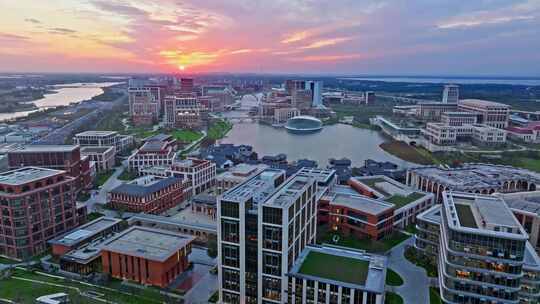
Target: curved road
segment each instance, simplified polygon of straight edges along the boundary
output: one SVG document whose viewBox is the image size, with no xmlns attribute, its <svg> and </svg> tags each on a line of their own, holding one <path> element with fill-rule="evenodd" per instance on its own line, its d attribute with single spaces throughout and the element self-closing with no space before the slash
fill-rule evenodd
<svg viewBox="0 0 540 304">
<path fill-rule="evenodd" d="M 429 304 L 429 279 L 426 272 L 423 268 L 417 266 L 408 261 L 404 256 L 405 246 L 414 244 L 414 237 L 412 237 L 391 249 L 390 253 L 388 257 L 389 261 L 389 267 L 396 272 L 403 278 L 404 284 L 398 287 L 394 287 L 388 286 L 387 290 L 392 291 L 400 295 L 404 300 L 404 304 Z"/>
</svg>

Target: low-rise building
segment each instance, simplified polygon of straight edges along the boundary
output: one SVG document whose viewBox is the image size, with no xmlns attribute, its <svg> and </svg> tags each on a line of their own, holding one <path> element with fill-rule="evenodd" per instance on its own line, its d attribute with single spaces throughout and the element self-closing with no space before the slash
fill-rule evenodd
<svg viewBox="0 0 540 304">
<path fill-rule="evenodd" d="M 75 227 L 79 224 L 77 215 L 75 178 L 71 177 L 64 171 L 33 167 L 26 167 L 6 172 L 0 174 L 0 219 L 0 247 L 0 256 L 5 256 L 16 259 L 27 259 L 32 256 L 40 254 L 47 250 L 47 241 Z"/>
<path fill-rule="evenodd" d="M 432 143 L 443 146 L 451 146 L 456 144 L 457 138 L 457 133 L 455 127 L 453 126 L 446 125 L 442 123 L 430 123 L 432 122 L 426 124 L 426 128 L 424 134 L 428 140 Z"/>
<path fill-rule="evenodd" d="M 289 119 L 301 115 L 300 110 L 299 110 L 295 108 L 276 108 L 274 111 L 274 118 L 273 122 L 277 124 L 282 124 L 286 123 Z"/>
<path fill-rule="evenodd" d="M 147 139 L 146 138 L 142 147 L 135 151 L 128 159 L 128 164 L 129 170 L 138 171 L 145 167 L 164 166 L 170 165 L 176 160 L 177 156 L 176 152 L 177 146 L 177 142 L 171 136 L 160 134 Z"/>
<path fill-rule="evenodd" d="M 188 257 L 191 252 L 191 244 L 195 238 L 190 236 L 163 230 L 149 228 L 138 226 L 133 226 L 106 241 L 102 248 L 101 255 L 103 272 L 108 274 L 112 277 L 118 279 L 127 279 L 145 285 L 150 285 L 165 288 L 189 267 L 189 262 Z"/>
<path fill-rule="evenodd" d="M 464 111 L 478 114 L 477 115 L 477 123 L 486 125 L 491 127 L 503 129 L 508 127 L 510 107 L 511 106 L 504 104 L 485 100 L 475 99 L 463 99 L 458 101 L 458 107 L 460 111 Z"/>
<path fill-rule="evenodd" d="M 505 145 L 506 141 L 507 132 L 505 130 L 489 126 L 490 125 L 481 125 L 475 124 L 477 125 L 472 125 L 472 131 L 473 129 L 472 138 L 473 142 L 478 145 L 485 146 L 496 146 Z"/>
<path fill-rule="evenodd" d="M 101 271 L 101 252 L 100 245 L 109 237 L 122 230 L 124 226 L 121 219 L 106 217 L 101 217 L 76 228 L 48 242 L 52 248 L 52 254 L 60 260 L 59 264 L 61 270 L 82 275 L 88 275 L 97 271 Z"/>
<path fill-rule="evenodd" d="M 95 147 L 81 147 L 81 155 L 88 157 L 91 162 L 94 162 L 95 166 L 96 172 L 105 172 L 113 169 L 115 165 L 115 156 L 116 154 L 114 146 L 99 146 Z"/>
<path fill-rule="evenodd" d="M 450 112 L 456 112 L 458 109 L 458 105 L 455 103 L 430 102 L 421 102 L 417 104 L 417 110 L 416 114 L 418 118 L 427 121 L 440 121 L 443 113 Z"/>
<path fill-rule="evenodd" d="M 336 303 L 381 304 L 385 303 L 385 281 L 387 269 L 387 257 L 374 255 L 363 252 L 331 247 L 307 246 L 295 262 L 291 270 L 287 273 L 289 290 L 286 303 L 297 303 L 301 304 L 314 303 L 322 303 L 329 304 Z"/>
<path fill-rule="evenodd" d="M 90 146 L 111 146 L 115 147 L 115 152 L 118 153 L 125 151 L 132 147 L 134 144 L 134 140 L 133 136 L 129 135 L 121 135 L 114 131 L 87 131 L 78 133 L 74 136 L 73 141 L 76 144 L 80 145 L 81 147 Z"/>
<path fill-rule="evenodd" d="M 509 193 L 507 192 L 535 191 L 540 183 L 540 174 L 528 170 L 506 166 L 486 164 L 464 164 L 460 167 L 456 168 L 448 168 L 436 166 L 428 166 L 411 168 L 407 171 L 406 180 L 407 185 L 419 190 L 434 193 L 436 201 L 441 203 L 443 191 L 447 190 L 467 192 L 472 193 L 491 194 L 496 192 Z"/>
<path fill-rule="evenodd" d="M 191 201 L 191 209 L 193 213 L 198 214 L 202 214 L 208 216 L 211 220 L 216 220 L 217 214 L 216 208 L 217 202 L 217 196 L 209 194 L 198 194 L 193 197 Z"/>
<path fill-rule="evenodd" d="M 190 197 L 198 194 L 210 188 L 215 184 L 216 170 L 216 165 L 211 161 L 194 158 L 187 158 L 183 160 L 177 160 L 172 163 L 169 170 L 168 170 L 166 175 L 188 180 L 190 182 L 191 186 L 188 196 Z"/>
<path fill-rule="evenodd" d="M 393 225 L 397 227 L 404 228 L 410 224 L 415 223 L 417 215 L 428 209 L 436 202 L 433 193 L 418 191 L 412 188 L 394 180 L 386 176 L 381 175 L 377 176 L 355 177 L 350 179 L 349 185 L 361 194 L 384 201 L 388 203 L 394 204 L 395 208 L 394 212 Z"/>
<path fill-rule="evenodd" d="M 111 190 L 108 195 L 110 204 L 112 208 L 119 209 L 130 212 L 142 212 L 154 214 L 159 214 L 182 203 L 185 199 L 185 193 L 188 186 L 188 181 L 180 178 L 172 177 L 163 178 L 152 176 L 145 176 L 128 183 L 123 184 Z"/>
</svg>

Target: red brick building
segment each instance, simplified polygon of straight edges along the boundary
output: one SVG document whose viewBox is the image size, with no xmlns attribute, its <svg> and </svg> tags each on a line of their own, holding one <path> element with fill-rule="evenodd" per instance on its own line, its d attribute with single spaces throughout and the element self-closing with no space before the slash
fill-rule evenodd
<svg viewBox="0 0 540 304">
<path fill-rule="evenodd" d="M 143 212 L 153 214 L 159 214 L 167 210 L 176 206 L 185 200 L 185 192 L 189 184 L 187 180 L 173 177 L 161 178 L 153 176 L 144 176 L 130 183 L 120 185 L 112 190 L 109 194 L 111 208 L 120 209 L 130 212 Z"/>
<path fill-rule="evenodd" d="M 101 253 L 103 272 L 110 274 L 113 278 L 130 280 L 145 285 L 151 285 L 163 288 L 167 287 L 174 279 L 188 268 L 189 264 L 188 257 L 191 252 L 191 244 L 194 239 L 192 236 L 156 229 L 148 228 L 138 226 L 134 226 L 106 241 L 102 249 Z"/>
<path fill-rule="evenodd" d="M 23 167 L 32 166 L 66 171 L 71 176 L 75 178 L 75 186 L 78 190 L 91 188 L 92 180 L 90 165 L 90 161 L 88 157 L 81 157 L 80 145 L 29 145 L 19 149 L 8 152 L 8 164 L 10 169 L 14 169 Z"/>
<path fill-rule="evenodd" d="M 340 232 L 346 235 L 353 235 L 362 239 L 366 238 L 378 240 L 391 233 L 393 229 L 394 204 L 370 198 L 359 194 L 348 186 L 335 186 L 332 192 L 322 197 L 318 205 L 318 224 L 328 224 L 329 229 Z"/>
<path fill-rule="evenodd" d="M 62 171 L 50 169 L 33 167 L 26 167 L 0 174 L 0 234 L 0 256 L 6 256 L 17 259 L 25 259 L 44 252 L 47 248 L 47 241 L 77 226 L 78 222 L 75 189 L 75 179 Z"/>
</svg>

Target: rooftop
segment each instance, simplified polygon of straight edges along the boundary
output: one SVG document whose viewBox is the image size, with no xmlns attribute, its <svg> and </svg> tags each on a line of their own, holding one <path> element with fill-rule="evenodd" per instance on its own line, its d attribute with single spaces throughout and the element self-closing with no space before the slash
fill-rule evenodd
<svg viewBox="0 0 540 304">
<path fill-rule="evenodd" d="M 104 137 L 109 136 L 113 136 L 118 134 L 118 132 L 114 131 L 86 131 L 85 132 L 77 133 L 75 136 L 77 137 L 82 136 L 80 137 L 87 136 Z"/>
<path fill-rule="evenodd" d="M 140 183 L 139 180 L 134 180 L 133 182 L 120 185 L 110 191 L 110 193 L 132 195 L 130 196 L 144 197 L 151 194 L 161 190 L 174 184 L 182 181 L 182 179 L 174 177 L 168 177 L 166 178 L 156 178 L 151 181 L 148 181 L 148 183 Z"/>
<path fill-rule="evenodd" d="M 332 181 L 336 174 L 336 170 L 331 169 L 327 169 L 311 168 L 304 167 L 299 171 L 299 175 L 306 176 L 308 176 L 316 179 L 318 184 L 321 185 L 327 185 Z"/>
<path fill-rule="evenodd" d="M 301 254 L 299 258 L 291 270 L 289 274 L 291 276 L 310 279 L 351 288 L 357 288 L 371 291 L 379 293 L 384 291 L 387 262 L 386 257 L 368 254 L 358 251 L 349 250 L 337 247 L 330 247 L 308 246 Z M 320 266 L 325 264 L 325 268 Z"/>
<path fill-rule="evenodd" d="M 394 204 L 385 202 L 383 201 L 366 197 L 355 192 L 352 188 L 345 186 L 336 186 L 329 195 L 331 204 L 338 205 L 361 210 L 367 213 L 376 215 L 384 212 L 394 208 Z"/>
<path fill-rule="evenodd" d="M 458 101 L 458 105 L 462 105 L 463 104 L 481 107 L 501 107 L 510 108 L 510 106 L 506 104 L 490 101 L 478 99 L 463 99 Z"/>
<path fill-rule="evenodd" d="M 34 167 L 26 167 L 6 172 L 0 173 L 0 184 L 16 186 L 43 179 L 54 176 L 60 174 L 65 173 L 65 171 L 44 168 Z"/>
<path fill-rule="evenodd" d="M 449 225 L 455 229 L 463 229 L 480 231 L 489 234 L 495 234 L 501 237 L 505 235 L 512 235 L 512 238 L 528 238 L 528 236 L 514 216 L 512 212 L 500 198 L 494 196 L 452 192 L 445 192 L 443 198 Z"/>
<path fill-rule="evenodd" d="M 308 176 L 304 176 L 297 174 L 288 179 L 283 186 L 282 186 L 269 198 L 263 203 L 266 205 L 283 206 L 287 206 L 295 201 L 300 194 L 304 191 L 305 187 L 308 187 L 312 182 L 313 184 L 314 179 Z"/>
<path fill-rule="evenodd" d="M 440 224 L 441 220 L 441 206 L 442 205 L 438 204 L 433 206 L 429 209 L 423 212 L 417 216 L 417 219 L 428 221 L 435 224 Z"/>
<path fill-rule="evenodd" d="M 132 227 L 117 235 L 109 240 L 104 244 L 103 249 L 109 251 L 127 255 L 140 257 L 146 259 L 163 262 L 193 241 L 194 237 L 173 232 L 156 229 L 137 226 Z"/>
<path fill-rule="evenodd" d="M 386 176 L 380 175 L 375 176 L 361 177 L 354 177 L 352 182 L 356 182 L 361 184 L 368 188 L 372 192 L 374 193 L 377 198 L 393 204 L 398 208 L 400 208 L 420 199 L 426 197 L 433 196 L 433 194 L 416 191 L 406 185 Z"/>
<path fill-rule="evenodd" d="M 277 187 L 276 181 L 281 175 L 284 179 L 285 171 L 281 170 L 268 168 L 245 182 L 230 189 L 223 194 L 223 200 L 234 201 L 241 201 L 246 200 L 252 197 L 255 204 L 262 202 L 272 195 Z"/>
<path fill-rule="evenodd" d="M 520 192 L 514 193 L 496 194 L 500 197 L 505 201 L 509 208 L 528 212 L 533 213 L 540 216 L 540 191 L 531 191 L 529 192 Z"/>
<path fill-rule="evenodd" d="M 72 246 L 97 234 L 108 229 L 121 222 L 123 220 L 119 219 L 110 217 L 100 217 L 90 222 L 80 226 L 59 237 L 49 241 L 50 244 L 58 244 L 68 246 Z"/>
<path fill-rule="evenodd" d="M 77 145 L 28 145 L 18 149 L 11 152 L 21 153 L 25 153 L 46 152 L 71 152 L 80 147 Z"/>
<path fill-rule="evenodd" d="M 540 174 L 528 170 L 507 166 L 484 164 L 465 164 L 461 167 L 457 168 L 444 168 L 437 166 L 428 166 L 408 169 L 409 171 L 428 178 L 438 183 L 449 187 L 450 190 L 459 191 L 478 190 L 478 188 L 489 188 L 496 189 L 504 186 L 504 182 L 523 180 L 538 184 L 540 184 Z"/>
</svg>

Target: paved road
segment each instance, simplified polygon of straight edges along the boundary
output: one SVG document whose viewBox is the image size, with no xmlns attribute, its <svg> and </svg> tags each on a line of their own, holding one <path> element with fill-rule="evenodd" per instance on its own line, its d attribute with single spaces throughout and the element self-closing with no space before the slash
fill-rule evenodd
<svg viewBox="0 0 540 304">
<path fill-rule="evenodd" d="M 102 205 L 106 204 L 107 200 L 107 194 L 108 192 L 122 183 L 122 181 L 117 178 L 124 170 L 124 166 L 120 166 L 115 168 L 115 172 L 111 176 L 105 183 L 101 188 L 97 194 L 92 194 L 92 196 L 87 202 L 87 206 L 88 212 L 96 211 L 96 205 Z"/>
<path fill-rule="evenodd" d="M 429 304 L 429 280 L 425 270 L 409 262 L 404 256 L 404 250 L 406 245 L 413 245 L 415 239 L 411 237 L 392 249 L 389 258 L 389 267 L 400 275 L 404 281 L 404 285 L 397 287 L 389 287 L 395 292 L 399 294 L 404 300 L 404 304 Z"/>
</svg>

